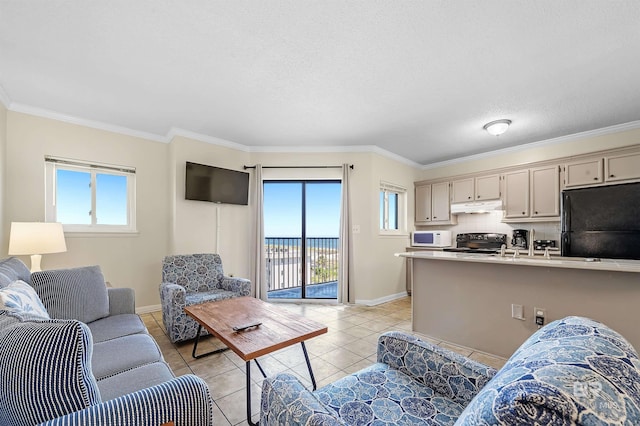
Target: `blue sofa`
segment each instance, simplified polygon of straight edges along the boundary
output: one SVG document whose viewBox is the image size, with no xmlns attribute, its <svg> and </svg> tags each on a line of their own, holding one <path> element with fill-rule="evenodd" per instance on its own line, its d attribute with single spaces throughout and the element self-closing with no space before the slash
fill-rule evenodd
<svg viewBox="0 0 640 426">
<path fill-rule="evenodd" d="M 640 362 L 634 348 L 620 335 L 603 324 L 582 317 L 568 317 L 549 324 L 536 332 L 515 352 L 502 369 L 498 371 L 452 352 L 400 332 L 387 332 L 379 338 L 376 364 L 310 393 L 293 375 L 281 374 L 264 380 L 261 407 L 261 425 L 418 425 L 640 425 Z"/>
<path fill-rule="evenodd" d="M 0 259 L 0 425 L 73 425 L 96 424 L 123 425 L 159 425 L 170 421 L 178 425 L 213 425 L 213 403 L 206 382 L 193 375 L 175 377 L 139 316 L 135 314 L 133 289 L 107 288 L 98 266 L 37 272 L 32 274 L 18 258 Z"/>
</svg>

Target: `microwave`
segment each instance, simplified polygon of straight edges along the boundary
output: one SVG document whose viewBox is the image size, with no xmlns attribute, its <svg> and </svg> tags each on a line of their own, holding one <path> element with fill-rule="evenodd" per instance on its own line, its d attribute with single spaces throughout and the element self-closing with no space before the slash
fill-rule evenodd
<svg viewBox="0 0 640 426">
<path fill-rule="evenodd" d="M 434 247 L 447 247 L 451 246 L 452 242 L 451 231 L 414 231 L 411 235 L 411 246 Z"/>
</svg>

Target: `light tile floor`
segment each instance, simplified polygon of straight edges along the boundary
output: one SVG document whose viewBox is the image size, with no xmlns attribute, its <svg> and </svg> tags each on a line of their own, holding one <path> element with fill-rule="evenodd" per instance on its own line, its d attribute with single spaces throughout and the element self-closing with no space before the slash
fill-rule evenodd
<svg viewBox="0 0 640 426">
<path fill-rule="evenodd" d="M 328 333 L 307 341 L 306 345 L 318 386 L 321 387 L 376 362 L 377 337 L 383 332 L 393 330 L 411 331 L 411 299 L 407 297 L 373 307 L 292 303 L 278 303 L 281 307 L 327 325 Z M 246 386 L 245 363 L 231 351 L 225 352 L 200 359 L 192 359 L 193 342 L 172 344 L 166 335 L 160 311 L 142 315 L 145 324 L 158 343 L 165 359 L 170 365 L 176 376 L 193 373 L 201 377 L 208 383 L 215 403 L 214 411 L 215 425 L 246 425 Z M 299 344 L 258 359 L 268 375 L 285 372 L 295 375 L 307 386 L 311 386 L 303 354 Z M 505 363 L 505 359 L 471 349 L 436 340 L 416 333 L 412 333 L 421 338 L 432 342 L 499 369 Z M 252 420 L 258 421 L 262 375 L 252 362 Z M 198 353 L 224 346 L 218 340 L 207 336 L 198 347 Z"/>
</svg>

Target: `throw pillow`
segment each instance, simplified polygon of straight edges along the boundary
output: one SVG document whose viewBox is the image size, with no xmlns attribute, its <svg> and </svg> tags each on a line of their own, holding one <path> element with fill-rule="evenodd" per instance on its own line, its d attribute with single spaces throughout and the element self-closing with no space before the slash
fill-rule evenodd
<svg viewBox="0 0 640 426">
<path fill-rule="evenodd" d="M 16 280 L 7 286 L 0 289 L 0 309 L 18 313 L 25 313 L 46 319 L 50 318 L 48 313 L 33 287 L 21 280 Z"/>
<path fill-rule="evenodd" d="M 109 302 L 108 293 L 104 278 L 99 266 L 89 266 L 67 269 L 51 270 L 35 272 L 31 276 L 32 284 L 52 318 L 65 319 L 75 319 L 87 323 L 109 316 Z"/>
<path fill-rule="evenodd" d="M 64 320 L 34 319 L 22 314 L 0 311 L 0 395 L 0 425 L 33 425 L 81 410 L 101 402 L 100 392 L 92 372 L 92 337 L 88 326 L 76 320 Z"/>
</svg>

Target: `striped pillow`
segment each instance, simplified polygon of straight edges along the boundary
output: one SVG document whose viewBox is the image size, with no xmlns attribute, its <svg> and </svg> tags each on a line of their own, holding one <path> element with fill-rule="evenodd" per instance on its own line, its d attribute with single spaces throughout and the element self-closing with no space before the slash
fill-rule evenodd
<svg viewBox="0 0 640 426">
<path fill-rule="evenodd" d="M 0 311 L 0 425 L 33 425 L 86 408 L 101 402 L 100 393 L 91 369 L 92 347 L 92 338 L 88 327 L 79 321 L 71 320 L 51 320 L 39 319 L 22 314 Z"/>
<path fill-rule="evenodd" d="M 109 302 L 108 293 L 104 278 L 99 266 L 89 266 L 67 269 L 51 270 L 34 272 L 31 277 L 33 286 L 40 297 L 51 318 L 66 319 L 75 319 L 87 323 L 109 316 Z"/>
<path fill-rule="evenodd" d="M 21 280 L 16 280 L 4 288 L 0 288 L 0 309 L 18 313 L 24 313 L 36 316 L 45 319 L 49 319 L 49 315 L 46 310 L 36 292 L 30 285 Z"/>
</svg>

